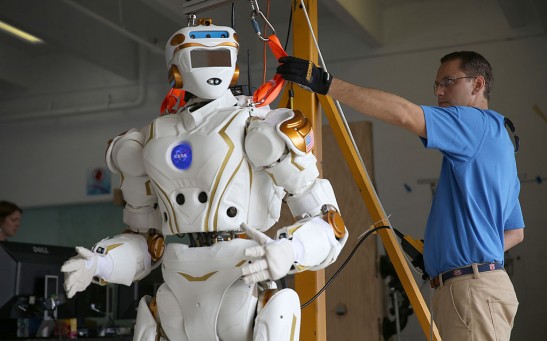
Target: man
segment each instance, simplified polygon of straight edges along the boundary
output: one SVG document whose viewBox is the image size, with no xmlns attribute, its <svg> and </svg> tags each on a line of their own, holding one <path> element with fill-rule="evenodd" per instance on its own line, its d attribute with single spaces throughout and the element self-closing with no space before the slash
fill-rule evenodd
<svg viewBox="0 0 547 341">
<path fill-rule="evenodd" d="M 281 58 L 278 72 L 287 80 L 295 82 L 312 91 L 332 97 L 366 115 L 406 129 L 418 135 L 426 147 L 439 150 L 444 155 L 439 181 L 425 231 L 424 257 L 427 272 L 435 289 L 432 304 L 433 314 L 443 340 L 509 340 L 518 303 L 512 283 L 503 268 L 504 252 L 522 241 L 524 224 L 518 196 L 520 188 L 514 154 L 519 138 L 515 136 L 515 148 L 505 128 L 506 121 L 514 129 L 509 121 L 495 111 L 489 110 L 488 102 L 493 81 L 492 69 L 488 61 L 476 52 L 460 51 L 442 57 L 434 85 L 434 92 L 438 100 L 438 107 L 420 106 L 396 95 L 373 89 L 361 87 L 335 78 L 311 62 L 292 57 Z"/>
<path fill-rule="evenodd" d="M 8 237 L 14 237 L 19 229 L 22 215 L 22 209 L 14 203 L 7 201 L 0 201 L 0 241 L 7 241 Z"/>
</svg>

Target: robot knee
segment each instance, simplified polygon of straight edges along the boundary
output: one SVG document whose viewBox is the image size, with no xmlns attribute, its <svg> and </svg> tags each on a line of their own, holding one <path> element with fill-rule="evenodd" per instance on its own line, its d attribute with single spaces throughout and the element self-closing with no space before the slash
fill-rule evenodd
<svg viewBox="0 0 547 341">
<path fill-rule="evenodd" d="M 139 303 L 137 313 L 137 317 L 135 327 L 133 340 L 138 341 L 156 341 L 157 339 L 158 323 L 159 319 L 157 311 L 157 301 L 152 297 L 147 295 L 142 297 Z"/>
<path fill-rule="evenodd" d="M 257 314 L 254 332 L 254 340 L 298 340 L 299 336 L 301 315 L 300 304 L 299 298 L 295 291 L 288 289 L 283 289 L 272 296 L 261 311 Z"/>
</svg>

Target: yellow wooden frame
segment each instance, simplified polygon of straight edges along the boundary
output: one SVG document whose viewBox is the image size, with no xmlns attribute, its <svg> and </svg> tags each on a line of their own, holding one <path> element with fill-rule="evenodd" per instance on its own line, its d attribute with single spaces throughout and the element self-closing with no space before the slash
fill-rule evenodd
<svg viewBox="0 0 547 341">
<path fill-rule="evenodd" d="M 332 98 L 314 94 L 294 86 L 294 95 L 293 108 L 299 110 L 313 122 L 316 145 L 314 153 L 321 165 L 321 112 L 317 110 L 320 103 L 325 113 L 341 151 L 344 156 L 372 219 L 378 226 L 389 225 L 389 221 L 381 204 L 373 185 L 344 124 Z M 394 233 L 391 229 L 381 229 L 378 233 L 415 312 L 421 326 L 428 340 L 431 336 L 431 315 L 418 287 Z M 304 13 L 300 6 L 300 1 L 292 0 L 293 26 L 293 55 L 309 60 L 317 64 L 318 56 Z M 303 310 L 302 317 L 300 339 L 310 341 L 326 340 L 326 302 L 325 295 L 321 295 L 318 299 Z M 311 297 L 325 284 L 325 271 L 307 271 L 295 275 L 295 289 L 303 301 Z M 304 0 L 312 28 L 317 38 L 317 0 Z M 435 324 L 432 329 L 433 341 L 441 339 Z M 288 103 L 287 88 L 282 96 L 281 103 Z"/>
</svg>

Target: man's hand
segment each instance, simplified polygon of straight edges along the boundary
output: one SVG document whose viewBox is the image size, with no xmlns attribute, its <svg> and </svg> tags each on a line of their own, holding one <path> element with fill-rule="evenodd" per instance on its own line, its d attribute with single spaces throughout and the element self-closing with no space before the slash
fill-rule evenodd
<svg viewBox="0 0 547 341">
<path fill-rule="evenodd" d="M 242 269 L 243 278 L 246 283 L 253 283 L 268 280 L 276 280 L 286 276 L 295 261 L 295 254 L 291 240 L 286 239 L 274 240 L 261 232 L 242 223 L 242 228 L 248 236 L 258 242 L 260 245 L 245 249 L 245 256 L 257 259 L 246 265 Z"/>
<path fill-rule="evenodd" d="M 83 247 L 76 247 L 77 255 L 66 261 L 61 268 L 61 271 L 65 273 L 64 287 L 68 298 L 73 297 L 77 292 L 84 291 L 89 286 L 96 271 L 99 256 L 91 251 Z"/>
<path fill-rule="evenodd" d="M 316 66 L 312 61 L 302 59 L 290 56 L 286 57 L 282 57 L 279 59 L 279 63 L 283 63 L 277 68 L 277 73 L 281 75 L 286 80 L 296 83 L 302 87 L 313 92 L 325 95 L 328 93 L 330 85 L 332 81 L 332 76 L 321 68 Z"/>
</svg>

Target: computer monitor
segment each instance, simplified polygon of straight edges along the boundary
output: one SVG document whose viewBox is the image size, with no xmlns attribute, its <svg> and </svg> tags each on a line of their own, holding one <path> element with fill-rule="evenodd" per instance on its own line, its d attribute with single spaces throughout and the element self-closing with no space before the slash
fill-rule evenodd
<svg viewBox="0 0 547 341">
<path fill-rule="evenodd" d="M 30 309 L 33 304 L 37 306 L 44 300 L 63 294 L 63 283 L 64 277 L 60 269 L 63 262 L 76 254 L 74 248 L 68 247 L 12 242 L 0 242 L 0 273 L 2 277 L 0 284 L 0 318 L 18 318 L 29 317 L 37 309 Z M 74 310 L 73 304 L 68 303 L 60 305 L 58 310 L 63 316 L 67 309 Z M 22 303 L 30 305 L 26 306 Z"/>
<path fill-rule="evenodd" d="M 10 319 L 36 317 L 42 317 L 44 305 L 41 301 L 57 294 L 62 297 L 64 293 L 63 285 L 64 275 L 60 270 L 63 263 L 71 257 L 76 255 L 75 249 L 70 247 L 11 242 L 0 242 L 0 315 L 0 319 Z M 92 284 L 82 292 L 78 292 L 72 299 L 63 299 L 56 312 L 58 318 L 71 318 L 102 317 L 111 312 L 113 319 L 135 319 L 139 299 L 145 295 L 154 295 L 163 281 L 160 266 L 146 277 L 130 286 L 118 285 L 110 285 L 110 293 L 106 286 Z M 31 297 L 35 300 L 32 306 L 29 301 Z"/>
</svg>

